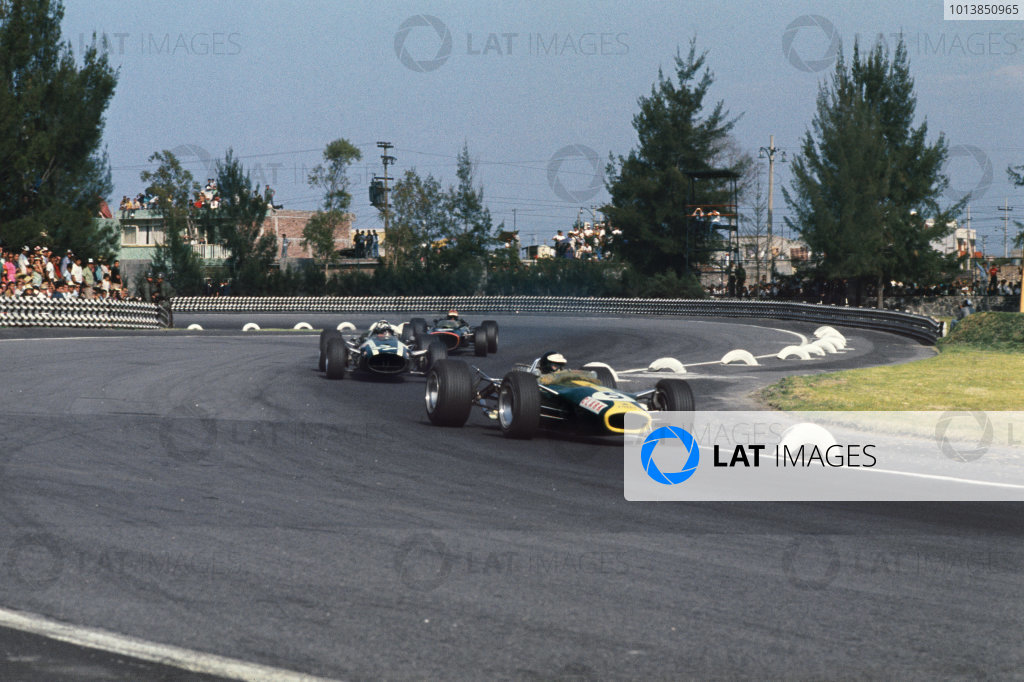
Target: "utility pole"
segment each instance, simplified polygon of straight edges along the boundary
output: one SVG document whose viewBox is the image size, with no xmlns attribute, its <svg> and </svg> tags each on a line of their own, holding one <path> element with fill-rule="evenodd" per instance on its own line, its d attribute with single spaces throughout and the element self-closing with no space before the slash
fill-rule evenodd
<svg viewBox="0 0 1024 682">
<path fill-rule="evenodd" d="M 773 203 L 774 171 L 775 155 L 778 150 L 774 144 L 774 135 L 770 135 L 770 139 L 769 146 L 760 148 L 759 158 L 767 158 L 769 161 L 769 179 L 767 219 L 768 246 L 770 254 L 770 259 L 769 280 L 773 281 L 775 272 L 775 251 L 773 237 Z M 783 150 L 781 161 L 786 162 L 786 154 Z"/>
<path fill-rule="evenodd" d="M 384 168 L 384 174 L 382 178 L 374 176 L 374 180 L 383 180 L 384 227 L 385 235 L 385 240 L 389 227 L 389 193 L 390 189 L 388 183 L 391 179 L 388 175 L 388 166 L 395 163 L 397 161 L 396 157 L 388 155 L 388 151 L 394 146 L 389 142 L 383 141 L 379 141 L 375 144 L 384 151 L 381 157 Z"/>
<path fill-rule="evenodd" d="M 1008 206 L 1008 198 L 1004 198 L 1004 207 L 997 207 L 997 210 L 1004 211 L 1004 259 L 1009 257 L 1008 244 L 1008 221 L 1009 213 L 1015 209 Z"/>
</svg>

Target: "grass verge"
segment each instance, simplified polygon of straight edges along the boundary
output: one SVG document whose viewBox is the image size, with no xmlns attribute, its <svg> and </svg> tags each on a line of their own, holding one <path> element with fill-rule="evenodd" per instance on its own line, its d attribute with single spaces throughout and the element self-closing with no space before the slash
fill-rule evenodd
<svg viewBox="0 0 1024 682">
<path fill-rule="evenodd" d="M 809 376 L 789 377 L 761 391 L 758 398 L 773 408 L 785 410 L 903 411 L 954 410 L 1024 410 L 1024 315 L 1017 313 L 980 313 L 967 318 L 937 344 L 941 352 L 935 357 L 900 365 L 852 370 Z"/>
</svg>

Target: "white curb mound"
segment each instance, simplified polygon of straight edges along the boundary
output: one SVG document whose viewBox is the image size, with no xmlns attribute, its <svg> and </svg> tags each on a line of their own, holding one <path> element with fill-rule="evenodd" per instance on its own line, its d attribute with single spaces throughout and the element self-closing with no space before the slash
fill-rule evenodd
<svg viewBox="0 0 1024 682">
<path fill-rule="evenodd" d="M 193 323 L 193 324 L 188 325 L 187 330 L 203 330 L 202 326 L 197 323 Z"/>
<path fill-rule="evenodd" d="M 820 357 L 827 355 L 825 349 L 819 346 L 814 343 L 800 347 L 807 351 L 809 355 L 814 355 Z"/>
<path fill-rule="evenodd" d="M 795 356 L 803 360 L 807 360 L 811 358 L 805 347 L 791 345 L 784 348 L 775 356 L 779 359 L 784 360 L 792 356 Z"/>
<path fill-rule="evenodd" d="M 251 322 L 244 325 L 242 329 L 243 332 L 255 331 L 259 331 L 260 329 L 259 325 L 253 322 Z"/>
<path fill-rule="evenodd" d="M 308 323 L 304 322 L 300 322 L 293 326 L 293 330 L 313 330 L 312 326 Z"/>
<path fill-rule="evenodd" d="M 664 371 L 678 374 L 682 374 L 686 373 L 686 369 L 680 361 L 671 357 L 664 357 L 654 360 L 648 367 L 648 371 Z"/>
<path fill-rule="evenodd" d="M 822 348 L 826 353 L 833 354 L 838 353 L 838 348 L 835 338 L 824 337 L 808 345 Z"/>
<path fill-rule="evenodd" d="M 830 326 L 821 326 L 816 329 L 814 333 L 815 337 L 821 338 L 827 335 L 841 335 L 837 330 Z"/>
<path fill-rule="evenodd" d="M 828 448 L 837 444 L 836 440 L 826 428 L 813 423 L 798 423 L 788 428 L 783 434 L 779 444 L 779 451 L 784 452 L 784 447 L 791 453 L 795 452 L 802 446 L 808 446 L 817 447 L 820 453 L 824 454 Z"/>
<path fill-rule="evenodd" d="M 721 359 L 721 364 L 726 365 L 734 362 L 738 362 L 750 366 L 755 366 L 759 364 L 754 356 L 749 351 L 742 349 L 735 349 L 725 354 Z"/>
<path fill-rule="evenodd" d="M 336 330 L 341 332 L 348 331 L 355 331 L 356 329 L 355 325 L 348 321 L 337 324 Z"/>
<path fill-rule="evenodd" d="M 617 372 L 609 365 L 605 363 L 599 362 L 589 362 L 583 366 L 583 369 L 588 369 L 592 368 L 601 367 L 605 368 L 610 371 L 616 383 L 620 380 Z"/>
</svg>

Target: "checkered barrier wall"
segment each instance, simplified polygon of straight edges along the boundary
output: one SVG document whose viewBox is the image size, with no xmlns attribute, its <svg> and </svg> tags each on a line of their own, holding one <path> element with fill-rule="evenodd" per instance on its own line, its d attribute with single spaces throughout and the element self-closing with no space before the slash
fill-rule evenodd
<svg viewBox="0 0 1024 682">
<path fill-rule="evenodd" d="M 890 331 L 933 344 L 942 334 L 942 324 L 930 317 L 895 311 L 776 301 L 736 300 L 595 298 L 536 296 L 466 296 L 390 297 L 181 297 L 173 299 L 172 308 L 177 313 L 282 313 L 287 312 L 322 313 L 419 313 L 433 316 L 452 307 L 462 313 L 543 313 L 587 315 L 758 318 L 803 321 L 823 325 L 836 325 Z"/>
<path fill-rule="evenodd" d="M 0 298 L 0 327 L 30 327 L 37 326 L 60 327 L 141 329 L 157 328 L 161 326 L 156 305 L 151 303 L 81 299 L 15 298 Z"/>
</svg>

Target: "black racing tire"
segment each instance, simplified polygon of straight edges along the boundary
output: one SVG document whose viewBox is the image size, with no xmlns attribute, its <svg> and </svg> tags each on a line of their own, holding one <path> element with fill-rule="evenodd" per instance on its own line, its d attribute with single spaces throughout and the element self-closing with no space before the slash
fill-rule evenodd
<svg viewBox="0 0 1024 682">
<path fill-rule="evenodd" d="M 599 384 L 604 387 L 617 390 L 618 389 L 617 382 L 613 373 L 608 367 L 601 366 L 585 367 L 584 371 L 595 372 Z"/>
<path fill-rule="evenodd" d="M 400 337 L 400 341 L 407 346 L 411 346 L 415 345 L 416 341 L 415 331 L 411 323 L 407 323 L 403 325 Z"/>
<path fill-rule="evenodd" d="M 487 331 L 484 327 L 477 327 L 473 333 L 473 340 L 474 354 L 478 357 L 485 357 L 488 353 L 489 341 Z"/>
<path fill-rule="evenodd" d="M 487 349 L 489 353 L 496 353 L 498 350 L 498 334 L 499 330 L 498 323 L 493 320 L 486 320 L 481 323 L 480 327 L 487 330 Z"/>
<path fill-rule="evenodd" d="M 466 363 L 456 360 L 445 359 L 437 361 L 427 375 L 425 399 L 427 415 L 433 425 L 449 427 L 460 427 L 465 424 L 471 411 L 473 396 L 473 378 L 469 367 Z"/>
<path fill-rule="evenodd" d="M 320 335 L 319 346 L 320 350 L 318 367 L 321 372 L 325 371 L 326 351 L 327 342 L 332 338 L 341 336 L 341 333 L 334 329 L 324 329 Z"/>
<path fill-rule="evenodd" d="M 424 373 L 429 373 L 435 364 L 440 361 L 448 358 L 447 349 L 443 341 L 439 339 L 432 339 L 429 343 L 425 357 L 425 364 L 423 368 Z"/>
<path fill-rule="evenodd" d="M 499 388 L 498 407 L 498 417 L 503 436 L 510 438 L 529 439 L 536 435 L 540 427 L 540 395 L 536 376 L 528 372 L 514 371 L 505 375 Z"/>
<path fill-rule="evenodd" d="M 651 397 L 651 409 L 658 411 L 680 411 L 689 412 L 695 410 L 695 403 L 693 393 L 688 383 L 681 379 L 661 379 L 656 383 L 655 391 Z"/>
<path fill-rule="evenodd" d="M 347 346 L 343 338 L 336 337 L 328 340 L 325 357 L 325 370 L 327 378 L 333 380 L 337 380 L 344 379 L 347 362 L 348 350 Z"/>
<path fill-rule="evenodd" d="M 409 325 L 412 327 L 412 336 L 419 348 L 426 348 L 429 343 L 429 337 L 427 333 L 427 321 L 423 318 L 417 318 L 419 317 L 410 319 Z"/>
</svg>

